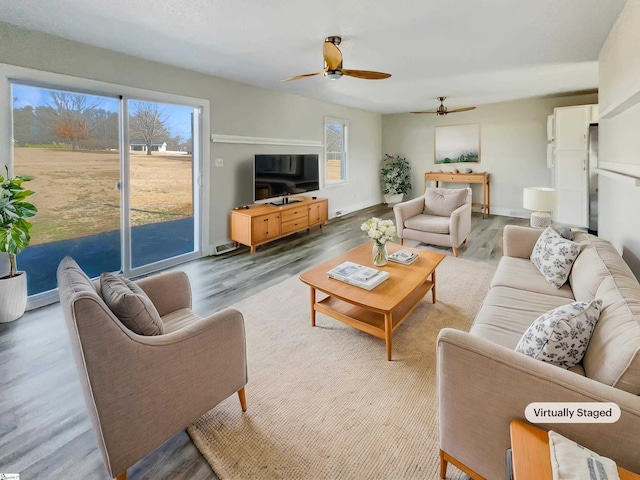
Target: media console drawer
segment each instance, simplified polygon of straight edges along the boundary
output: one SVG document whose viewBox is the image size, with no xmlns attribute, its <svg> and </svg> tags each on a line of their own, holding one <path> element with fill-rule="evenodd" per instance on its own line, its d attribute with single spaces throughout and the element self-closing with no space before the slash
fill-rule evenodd
<svg viewBox="0 0 640 480">
<path fill-rule="evenodd" d="M 299 202 L 277 206 L 267 204 L 250 206 L 249 208 L 240 208 L 231 211 L 230 220 L 231 239 L 237 244 L 249 245 L 251 252 L 256 252 L 256 247 L 276 239 L 317 226 L 321 227 L 328 219 L 328 199 L 301 197 L 296 197 Z"/>
<path fill-rule="evenodd" d="M 288 222 L 283 222 L 281 226 L 281 234 L 286 234 L 295 232 L 299 231 L 303 229 L 307 229 L 309 225 L 308 218 L 305 213 L 305 217 L 295 219 Z"/>
<path fill-rule="evenodd" d="M 282 220 L 283 224 L 293 221 L 305 218 L 308 218 L 308 213 L 309 207 L 308 205 L 300 206 L 298 207 L 296 203 L 296 207 L 287 209 L 282 211 Z"/>
</svg>

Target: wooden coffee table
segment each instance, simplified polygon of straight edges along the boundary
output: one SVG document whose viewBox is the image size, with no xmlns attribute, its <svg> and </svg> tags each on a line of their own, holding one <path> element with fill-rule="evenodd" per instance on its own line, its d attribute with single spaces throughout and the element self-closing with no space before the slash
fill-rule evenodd
<svg viewBox="0 0 640 480">
<path fill-rule="evenodd" d="M 445 257 L 443 254 L 420 250 L 394 244 L 387 244 L 389 254 L 402 248 L 418 254 L 419 258 L 409 265 L 405 265 L 389 261 L 387 265 L 378 268 L 372 264 L 372 243 L 368 242 L 351 251 L 300 274 L 300 280 L 310 286 L 311 325 L 315 326 L 316 312 L 320 312 L 362 331 L 386 341 L 387 361 L 392 359 L 392 333 L 413 310 L 430 289 L 432 293 L 432 302 L 436 303 L 436 268 Z M 351 261 L 362 265 L 387 271 L 391 275 L 388 279 L 370 291 L 327 277 L 327 271 L 346 261 Z M 316 301 L 316 289 L 329 296 L 319 301 Z"/>
</svg>

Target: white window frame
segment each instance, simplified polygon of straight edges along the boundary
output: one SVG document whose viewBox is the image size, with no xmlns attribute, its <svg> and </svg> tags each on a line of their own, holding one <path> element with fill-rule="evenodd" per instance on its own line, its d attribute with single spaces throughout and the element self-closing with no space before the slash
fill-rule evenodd
<svg viewBox="0 0 640 480">
<path fill-rule="evenodd" d="M 323 183 L 325 187 L 341 186 L 347 184 L 349 181 L 349 167 L 349 120 L 326 116 L 324 117 L 323 134 L 324 142 Z M 338 180 L 330 180 L 327 178 L 328 172 L 328 152 L 327 148 L 328 144 L 327 137 L 327 125 L 341 125 L 343 128 L 343 149 L 344 160 L 341 166 L 341 178 Z"/>
</svg>

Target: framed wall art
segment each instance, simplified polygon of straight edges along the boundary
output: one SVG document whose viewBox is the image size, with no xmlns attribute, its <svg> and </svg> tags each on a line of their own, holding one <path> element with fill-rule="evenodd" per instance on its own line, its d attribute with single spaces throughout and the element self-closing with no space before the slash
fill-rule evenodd
<svg viewBox="0 0 640 480">
<path fill-rule="evenodd" d="M 467 124 L 465 125 L 456 125 L 435 127 L 435 163 L 440 164 L 463 163 L 478 163 L 480 160 L 480 124 Z"/>
</svg>

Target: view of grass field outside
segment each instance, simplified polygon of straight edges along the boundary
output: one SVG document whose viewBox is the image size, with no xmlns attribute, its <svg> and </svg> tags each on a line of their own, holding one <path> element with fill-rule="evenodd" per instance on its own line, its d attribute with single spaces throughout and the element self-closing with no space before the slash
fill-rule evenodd
<svg viewBox="0 0 640 480">
<path fill-rule="evenodd" d="M 33 219 L 31 246 L 18 256 L 19 268 L 27 270 L 30 294 L 55 288 L 55 269 L 45 274 L 39 270 L 51 270 L 52 265 L 43 265 L 43 259 L 48 259 L 47 250 L 64 253 L 66 244 L 91 252 L 96 264 L 88 268 L 93 272 L 112 271 L 121 269 L 119 233 L 122 215 L 129 216 L 132 232 L 132 267 L 193 251 L 193 213 L 192 108 L 144 102 L 129 101 L 130 147 L 130 212 L 121 212 L 121 161 L 119 149 L 119 99 L 59 91 L 30 86 L 13 84 L 14 173 L 33 178 L 26 186 L 37 193 L 32 198 L 39 211 Z M 158 259 L 136 253 L 158 241 L 133 232 L 138 227 L 165 224 L 184 230 L 185 225 L 191 225 L 191 233 L 164 231 L 167 243 L 174 245 L 173 251 L 157 247 Z M 33 285 L 32 278 L 48 278 L 41 286 Z M 190 223 L 175 223 L 181 219 L 190 219 Z M 185 239 L 182 245 L 176 245 L 175 239 Z M 55 268 L 60 258 L 54 258 Z"/>
</svg>

